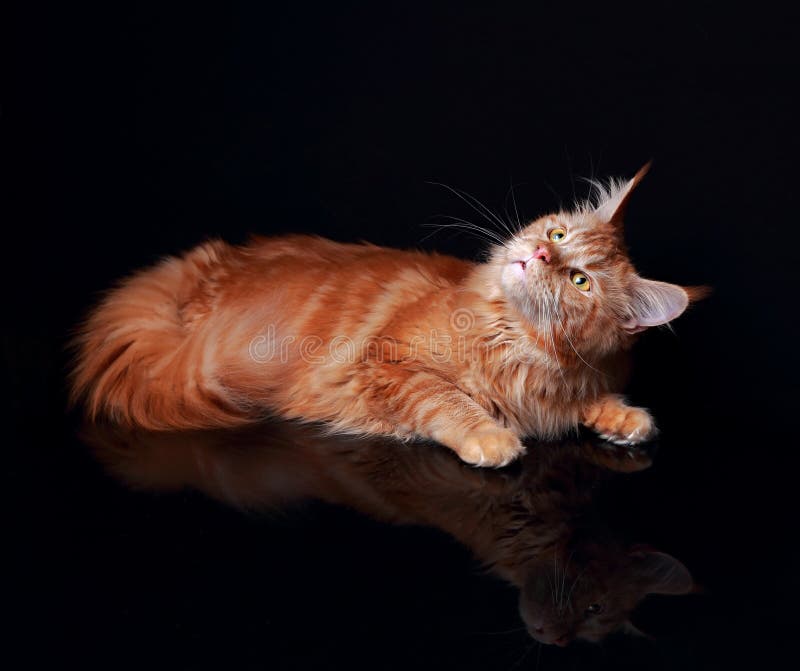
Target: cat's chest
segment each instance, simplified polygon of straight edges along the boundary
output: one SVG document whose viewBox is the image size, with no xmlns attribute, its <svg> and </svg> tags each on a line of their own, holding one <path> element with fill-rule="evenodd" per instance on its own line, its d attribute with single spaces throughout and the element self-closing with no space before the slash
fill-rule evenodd
<svg viewBox="0 0 800 671">
<path fill-rule="evenodd" d="M 468 383 L 471 395 L 499 421 L 523 434 L 549 436 L 559 435 L 579 422 L 582 407 L 601 393 L 601 385 L 596 378 L 581 371 L 566 370 L 555 370 L 539 365 L 508 364 L 497 368 L 474 371 Z"/>
</svg>

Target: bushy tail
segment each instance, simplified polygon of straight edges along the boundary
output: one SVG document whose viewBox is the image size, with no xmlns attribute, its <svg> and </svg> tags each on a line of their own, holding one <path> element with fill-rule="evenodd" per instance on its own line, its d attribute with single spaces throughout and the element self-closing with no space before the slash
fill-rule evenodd
<svg viewBox="0 0 800 671">
<path fill-rule="evenodd" d="M 234 249 L 222 242 L 214 241 L 202 245 L 181 258 L 171 258 L 124 281 L 93 310 L 73 341 L 77 354 L 71 378 L 71 398 L 73 403 L 83 403 L 91 419 L 107 418 L 122 424 L 156 430 L 231 426 L 248 421 L 247 413 L 231 401 L 231 396 L 203 371 L 203 322 L 212 306 L 212 289 L 225 272 L 225 261 Z"/>
</svg>

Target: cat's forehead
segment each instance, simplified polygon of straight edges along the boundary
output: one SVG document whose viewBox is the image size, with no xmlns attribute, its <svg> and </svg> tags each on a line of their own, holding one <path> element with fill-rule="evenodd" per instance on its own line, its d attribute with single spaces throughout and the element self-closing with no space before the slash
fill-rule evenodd
<svg viewBox="0 0 800 671">
<path fill-rule="evenodd" d="M 628 259 L 621 233 L 617 228 L 598 220 L 590 213 L 562 213 L 545 215 L 532 222 L 522 232 L 522 237 L 532 242 L 548 239 L 555 229 L 563 229 L 566 237 L 558 245 L 561 254 L 570 261 L 591 270 L 591 266 L 618 271 L 623 275 L 630 270 Z"/>
<path fill-rule="evenodd" d="M 612 227 L 606 225 L 590 212 L 562 212 L 545 215 L 529 223 L 525 230 L 531 232 L 547 231 L 555 227 L 562 227 L 571 233 L 584 233 L 591 232 L 614 236 L 617 231 Z"/>
</svg>

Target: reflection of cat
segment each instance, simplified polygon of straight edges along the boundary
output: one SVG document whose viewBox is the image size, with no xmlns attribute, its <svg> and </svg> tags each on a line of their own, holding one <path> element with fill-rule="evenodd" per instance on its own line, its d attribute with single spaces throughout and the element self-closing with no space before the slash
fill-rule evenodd
<svg viewBox="0 0 800 671">
<path fill-rule="evenodd" d="M 631 628 L 627 616 L 647 593 L 684 594 L 692 589 L 692 580 L 684 565 L 668 555 L 625 545 L 592 519 L 592 489 L 610 470 L 637 470 L 650 464 L 645 456 L 617 458 L 609 449 L 585 444 L 543 445 L 524 459 L 521 473 L 509 473 L 470 469 L 446 452 L 415 444 L 400 444 L 387 438 L 363 440 L 321 434 L 316 428 L 281 422 L 238 430 L 177 433 L 126 431 L 116 428 L 89 427 L 84 436 L 110 470 L 134 487 L 153 489 L 194 488 L 224 502 L 248 509 L 275 508 L 297 500 L 313 498 L 347 506 L 384 521 L 438 527 L 465 545 L 493 572 L 520 588 L 520 611 L 530 634 L 541 642 L 563 645 L 576 638 L 597 641 L 618 628 Z"/>
</svg>

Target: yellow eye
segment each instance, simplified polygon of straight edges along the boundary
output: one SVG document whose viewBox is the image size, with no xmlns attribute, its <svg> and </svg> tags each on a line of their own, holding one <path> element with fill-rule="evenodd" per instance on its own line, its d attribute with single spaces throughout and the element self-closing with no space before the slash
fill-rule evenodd
<svg viewBox="0 0 800 671">
<path fill-rule="evenodd" d="M 580 272 L 574 272 L 571 276 L 572 283 L 581 291 L 589 291 L 590 287 L 590 281 L 588 277 L 584 274 Z"/>
<path fill-rule="evenodd" d="M 566 236 L 566 230 L 560 227 L 551 230 L 548 235 L 550 241 L 555 242 L 561 242 Z"/>
</svg>

